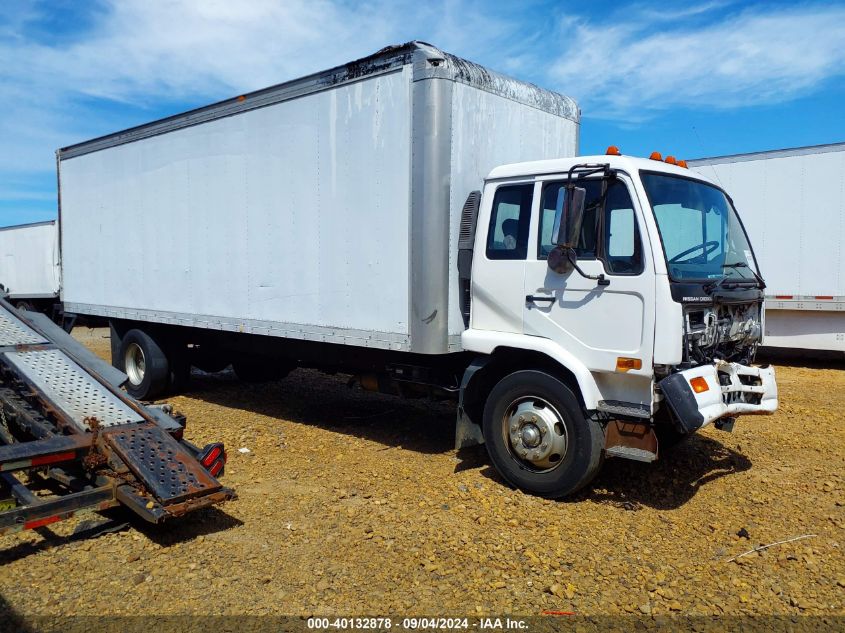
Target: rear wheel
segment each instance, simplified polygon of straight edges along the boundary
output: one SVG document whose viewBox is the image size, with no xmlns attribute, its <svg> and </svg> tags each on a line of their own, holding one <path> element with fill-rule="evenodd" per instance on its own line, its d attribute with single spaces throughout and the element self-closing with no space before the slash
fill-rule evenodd
<svg viewBox="0 0 845 633">
<path fill-rule="evenodd" d="M 128 375 L 128 380 L 125 386 L 128 393 L 137 399 L 153 399 L 164 393 L 170 380 L 170 369 L 167 357 L 162 349 L 150 335 L 140 329 L 131 329 L 122 338 L 118 355 L 119 367 Z"/>
<path fill-rule="evenodd" d="M 492 462 L 502 476 L 511 484 L 528 492 L 550 498 L 561 498 L 587 485 L 596 475 L 601 465 L 604 434 L 600 424 L 586 418 L 575 395 L 567 385 L 543 371 L 527 370 L 516 372 L 505 377 L 491 391 L 484 409 L 483 428 L 485 443 Z"/>
</svg>

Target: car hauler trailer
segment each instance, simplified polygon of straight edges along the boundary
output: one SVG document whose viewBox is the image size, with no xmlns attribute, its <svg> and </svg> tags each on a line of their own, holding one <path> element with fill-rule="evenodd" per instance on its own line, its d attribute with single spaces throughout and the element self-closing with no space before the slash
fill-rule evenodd
<svg viewBox="0 0 845 633">
<path fill-rule="evenodd" d="M 771 412 L 777 404 L 773 370 L 751 365 L 760 333 L 761 283 L 735 260 L 755 266 L 744 231 L 725 195 L 708 181 L 676 165 L 621 156 L 576 157 L 580 111 L 571 99 L 503 76 L 417 41 L 302 79 L 58 151 L 65 307 L 70 311 L 111 319 L 113 363 L 129 373 L 128 391 L 143 399 L 181 385 L 190 364 L 210 371 L 230 364 L 243 379 L 279 378 L 296 366 L 353 374 L 364 388 L 398 394 L 452 397 L 458 401 L 457 446 L 486 441 L 491 460 L 508 481 L 534 493 L 559 498 L 589 483 L 606 455 L 653 461 L 657 456 L 657 427 L 682 434 L 741 413 Z"/>
<path fill-rule="evenodd" d="M 122 505 L 152 524 L 230 499 L 235 495 L 215 478 L 222 474 L 226 454 L 222 443 L 210 444 L 201 450 L 183 439 L 184 417 L 171 415 L 165 407 L 144 407 L 119 389 L 126 376 L 88 351 L 42 314 L 15 310 L 5 299 L 0 299 L 0 535 L 27 529 L 33 529 L 67 519 L 82 510 L 100 510 Z M 43 496 L 33 491 L 35 487 L 60 493 Z"/>
<path fill-rule="evenodd" d="M 35 309 L 49 314 L 58 300 L 60 285 L 60 269 L 58 239 L 58 228 L 55 220 L 0 228 L 0 283 L 6 291 L 8 299 L 12 304 L 23 309 Z"/>
<path fill-rule="evenodd" d="M 716 181 L 730 193 L 754 239 L 760 264 L 766 274 L 765 347 L 804 350 L 821 350 L 845 353 L 845 225 L 845 143 L 832 144 L 700 159 L 688 162 L 691 168 Z"/>
</svg>

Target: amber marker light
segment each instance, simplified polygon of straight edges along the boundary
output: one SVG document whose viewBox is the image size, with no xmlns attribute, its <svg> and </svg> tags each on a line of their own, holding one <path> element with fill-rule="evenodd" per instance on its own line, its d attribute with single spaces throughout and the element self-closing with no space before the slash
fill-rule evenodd
<svg viewBox="0 0 845 633">
<path fill-rule="evenodd" d="M 660 152 L 654 151 L 653 151 L 650 156 L 649 158 L 652 160 L 658 161 L 662 161 L 662 156 Z"/>
<path fill-rule="evenodd" d="M 616 364 L 616 370 L 622 372 L 626 372 L 630 370 L 638 370 L 642 368 L 642 360 L 637 358 L 622 357 L 618 357 Z"/>
<path fill-rule="evenodd" d="M 612 145 L 608 147 L 606 151 L 606 155 L 610 155 L 617 156 L 621 155 L 621 153 L 618 147 L 613 145 Z"/>
<path fill-rule="evenodd" d="M 704 377 L 696 377 L 689 380 L 692 389 L 696 393 L 701 393 L 705 392 L 709 390 L 709 385 Z"/>
<path fill-rule="evenodd" d="M 684 160 L 678 160 L 676 163 L 677 166 L 683 168 L 688 168 L 687 162 Z"/>
<path fill-rule="evenodd" d="M 668 164 L 676 165 L 677 163 L 676 158 L 670 155 L 665 158 L 665 162 Z"/>
</svg>

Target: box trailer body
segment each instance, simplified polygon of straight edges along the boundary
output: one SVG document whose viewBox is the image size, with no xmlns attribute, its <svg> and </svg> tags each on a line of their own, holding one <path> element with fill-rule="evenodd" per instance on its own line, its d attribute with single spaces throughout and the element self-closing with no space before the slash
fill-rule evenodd
<svg viewBox="0 0 845 633">
<path fill-rule="evenodd" d="M 579 110 L 572 99 L 498 74 L 416 41 L 315 75 L 58 151 L 64 303 L 67 311 L 110 318 L 113 363 L 129 375 L 128 391 L 143 399 L 183 387 L 192 366 L 211 372 L 229 365 L 244 380 L 279 378 L 296 366 L 347 373 L 364 388 L 405 396 L 430 396 L 457 400 L 456 447 L 484 441 L 494 464 L 511 484 L 541 495 L 559 498 L 589 483 L 606 455 L 654 461 L 660 428 L 683 435 L 712 422 L 729 429 L 736 414 L 773 412 L 778 402 L 773 370 L 751 365 L 759 339 L 762 293 L 758 281 L 722 264 L 740 255 L 752 266 L 752 249 L 728 199 L 712 182 L 677 165 L 618 155 L 577 157 Z"/>
<path fill-rule="evenodd" d="M 766 284 L 765 333 L 763 344 L 767 347 L 845 352 L 845 253 L 842 246 L 845 241 L 845 143 L 832 144 L 701 159 L 688 161 L 691 168 L 716 181 L 730 193 L 754 242 Z"/>
<path fill-rule="evenodd" d="M 424 45 L 410 45 L 218 105 L 60 151 L 61 212 L 65 307 L 71 312 L 432 354 L 458 350 L 464 324 L 459 311 L 457 270 L 454 264 L 462 204 L 495 165 L 529 159 L 576 155 L 580 114 L 573 100 L 497 74 Z"/>
<path fill-rule="evenodd" d="M 34 307 L 51 304 L 58 298 L 60 286 L 60 269 L 57 226 L 55 220 L 0 228 L 0 283 L 5 288 L 12 303 L 26 307 Z"/>
</svg>

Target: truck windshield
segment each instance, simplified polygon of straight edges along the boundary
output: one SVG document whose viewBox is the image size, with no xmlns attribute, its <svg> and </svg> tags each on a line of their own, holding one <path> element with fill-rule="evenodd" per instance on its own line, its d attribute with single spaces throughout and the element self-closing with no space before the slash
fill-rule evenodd
<svg viewBox="0 0 845 633">
<path fill-rule="evenodd" d="M 704 280 L 724 278 L 753 279 L 756 268 L 749 241 L 730 202 L 720 189 L 702 182 L 682 177 L 656 173 L 642 172 L 641 177 L 658 225 L 670 276 L 677 280 Z"/>
</svg>

